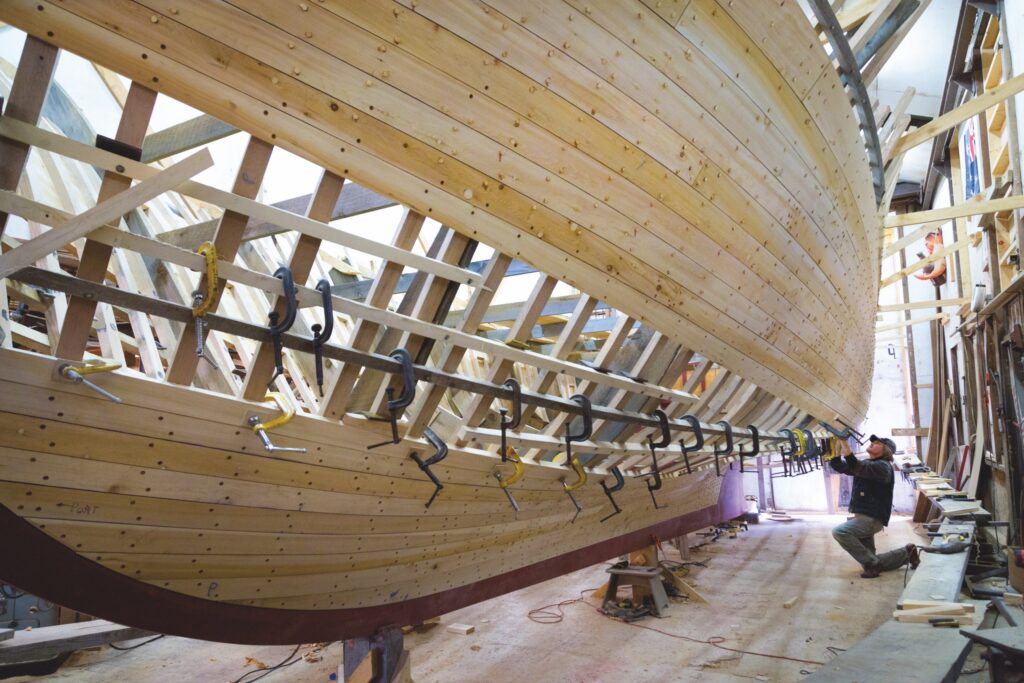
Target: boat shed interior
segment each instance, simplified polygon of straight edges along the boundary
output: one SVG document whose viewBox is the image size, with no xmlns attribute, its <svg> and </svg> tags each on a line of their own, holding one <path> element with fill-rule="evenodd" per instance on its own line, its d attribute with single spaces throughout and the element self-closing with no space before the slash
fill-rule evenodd
<svg viewBox="0 0 1024 683">
<path fill-rule="evenodd" d="M 0 680 L 418 683 L 534 681 L 1024 682 L 1024 0 L 0 0 Z"/>
</svg>

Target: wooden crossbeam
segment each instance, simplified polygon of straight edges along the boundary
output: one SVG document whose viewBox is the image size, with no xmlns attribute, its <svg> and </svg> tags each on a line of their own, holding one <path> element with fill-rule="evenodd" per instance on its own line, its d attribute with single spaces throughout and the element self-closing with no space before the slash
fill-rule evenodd
<svg viewBox="0 0 1024 683">
<path fill-rule="evenodd" d="M 30 34 L 26 37 L 19 63 L 4 110 L 4 116 L 19 120 L 33 126 L 38 122 L 58 58 L 58 49 Z M 0 190 L 15 190 L 26 165 L 30 149 L 28 144 L 0 136 L 0 182 Z M 0 236 L 5 231 L 8 215 L 0 212 Z"/>
<path fill-rule="evenodd" d="M 251 199 L 257 195 L 274 147 L 254 136 L 250 138 L 237 173 L 232 192 L 236 196 L 243 196 Z M 167 374 L 167 380 L 172 383 L 188 385 L 192 383 L 199 360 L 195 351 L 197 341 L 195 326 L 187 325 L 183 328 Z M 232 262 L 235 258 L 248 217 L 244 214 L 227 209 L 220 219 L 213 242 L 220 262 Z M 214 287 L 209 310 L 216 311 L 226 282 L 225 277 L 219 277 Z M 197 286 L 198 291 L 206 291 L 207 279 L 204 269 Z"/>
<path fill-rule="evenodd" d="M 239 131 L 237 129 L 209 115 L 203 114 L 146 136 L 142 146 L 142 162 L 148 164 L 213 142 Z"/>
<path fill-rule="evenodd" d="M 949 207 L 887 216 L 884 222 L 884 229 L 930 222 L 945 221 L 950 219 L 1012 210 L 1024 208 L 1024 195 L 1016 195 L 982 201 L 969 201 Z"/>
<path fill-rule="evenodd" d="M 962 105 L 941 116 L 937 117 L 927 124 L 903 136 L 893 150 L 894 155 L 908 150 L 952 128 L 962 122 L 982 112 L 1024 89 L 1024 73 L 1006 81 L 995 88 L 969 100 Z"/>
<path fill-rule="evenodd" d="M 86 235 L 96 228 L 116 219 L 133 209 L 163 193 L 178 186 L 185 180 L 210 167 L 214 163 L 208 151 L 202 150 L 179 163 L 100 203 L 64 224 L 30 240 L 24 242 L 17 248 L 0 256 L 0 277 L 5 277 L 69 243 Z"/>
<path fill-rule="evenodd" d="M 329 380 L 320 409 L 322 414 L 339 419 L 345 414 L 345 409 L 361 370 L 360 366 L 346 364 Z M 366 299 L 366 305 L 379 309 L 385 309 L 389 303 L 404 269 L 401 263 L 386 260 L 378 271 Z M 397 249 L 407 250 L 412 248 L 418 238 L 425 220 L 424 216 L 414 211 L 406 210 L 401 219 L 391 243 Z M 375 322 L 361 318 L 357 320 L 349 341 L 351 347 L 358 350 L 370 350 L 380 326 Z"/>
<path fill-rule="evenodd" d="M 884 332 L 899 329 L 911 325 L 948 318 L 948 314 L 943 313 L 939 313 L 901 321 L 894 323 L 878 326 L 875 330 L 876 334 Z"/>
<path fill-rule="evenodd" d="M 464 311 L 462 320 L 458 327 L 462 332 L 474 334 L 487 311 L 496 291 L 512 263 L 512 258 L 496 251 L 483 273 L 483 285 L 475 289 Z M 411 407 L 406 432 L 407 437 L 420 437 L 431 419 L 445 392 L 445 388 L 435 384 L 418 391 L 416 402 Z M 444 372 L 455 372 L 468 350 L 463 346 L 447 346 L 442 352 L 436 366 Z"/>
<path fill-rule="evenodd" d="M 96 312 L 96 303 L 76 297 L 71 297 L 59 328 L 60 336 L 55 352 L 57 357 L 75 359 L 81 358 L 88 342 Z M 146 133 L 158 93 L 134 81 L 126 92 L 115 140 L 136 148 L 140 145 Z M 82 278 L 98 282 L 106 277 L 112 252 L 107 246 L 87 239 L 79 259 L 77 275 Z M 97 197 L 97 204 L 131 187 L 131 179 L 119 173 L 115 167 L 105 171 Z"/>
<path fill-rule="evenodd" d="M 356 235 L 287 211 L 281 210 L 234 192 L 227 192 L 193 181 L 181 184 L 178 192 L 221 207 L 246 218 L 251 217 L 365 253 L 374 255 L 464 284 L 476 286 L 480 279 L 478 274 Z M 134 178 L 146 178 L 157 172 L 155 168 L 77 142 L 6 117 L 0 117 L 0 135 L 55 152 L 109 170 L 122 169 L 122 173 Z"/>
<path fill-rule="evenodd" d="M 940 260 L 959 250 L 972 246 L 977 246 L 982 236 L 982 232 L 976 232 L 971 235 L 954 243 L 935 250 L 932 254 L 902 269 L 883 279 L 880 284 L 880 289 L 899 281 L 930 264 Z"/>
<path fill-rule="evenodd" d="M 919 228 L 901 238 L 884 248 L 881 256 L 885 257 L 891 256 L 924 237 L 935 228 L 945 223 L 947 221 L 937 221 L 924 224 Z"/>
<path fill-rule="evenodd" d="M 970 302 L 970 298 L 953 298 L 951 299 L 945 299 L 896 304 L 879 305 L 878 312 L 892 312 L 918 309 L 942 307 L 957 307 Z"/>
<path fill-rule="evenodd" d="M 253 401 L 262 400 L 266 392 L 266 384 L 274 370 L 273 345 L 260 344 L 248 369 L 241 395 L 244 399 Z M 319 182 L 306 211 L 306 216 L 313 220 L 324 222 L 329 220 L 335 204 L 342 190 L 344 179 L 330 171 L 325 170 L 321 176 Z M 321 243 L 320 239 L 304 234 L 299 236 L 294 245 L 288 264 L 296 283 L 306 283 L 313 268 Z M 276 299 L 272 309 L 282 316 L 285 312 L 285 301 L 283 296 Z"/>
<path fill-rule="evenodd" d="M 429 337 L 446 345 L 456 345 L 495 357 L 551 370 L 601 386 L 608 386 L 663 400 L 688 403 L 696 399 L 691 393 L 632 381 L 615 375 L 606 375 L 585 366 L 534 352 L 521 350 L 468 333 L 416 319 L 334 295 L 332 299 L 336 313 Z M 105 226 L 92 233 L 92 238 L 109 244 L 134 250 L 143 255 L 177 264 L 199 272 L 205 271 L 205 261 L 201 255 L 149 238 Z M 281 281 L 268 274 L 257 272 L 222 261 L 219 265 L 219 275 L 225 279 L 254 287 L 275 295 L 282 294 Z M 16 211 L 46 224 L 63 214 L 58 210 L 7 192 L 0 192 L 0 207 L 12 213 Z M 636 321 L 625 317 L 606 342 L 597 360 L 598 364 L 607 364 L 614 355 L 611 350 L 622 342 Z M 297 285 L 296 294 L 300 306 L 321 306 L 321 293 L 312 288 Z M 577 391 L 582 391 L 587 386 L 582 383 Z"/>
</svg>

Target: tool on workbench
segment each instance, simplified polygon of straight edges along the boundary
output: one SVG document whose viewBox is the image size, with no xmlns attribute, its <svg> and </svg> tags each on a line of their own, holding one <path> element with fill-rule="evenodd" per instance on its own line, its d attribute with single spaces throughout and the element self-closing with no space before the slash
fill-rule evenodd
<svg viewBox="0 0 1024 683">
<path fill-rule="evenodd" d="M 723 456 L 727 456 L 732 454 L 734 448 L 733 439 L 733 432 L 731 424 L 724 420 L 717 423 L 723 427 L 726 444 L 720 449 L 717 444 L 714 448 L 714 458 L 716 473 L 719 477 L 723 476 L 721 471 L 719 458 Z"/>
<path fill-rule="evenodd" d="M 398 431 L 398 411 L 410 405 L 415 398 L 416 388 L 416 383 L 411 356 L 405 348 L 396 348 L 389 355 L 401 364 L 403 387 L 402 393 L 398 398 L 394 398 L 394 388 L 389 385 L 386 389 L 387 402 L 386 406 L 389 414 L 392 439 L 367 446 L 368 449 L 373 449 L 390 444 L 398 444 L 401 440 Z"/>
<path fill-rule="evenodd" d="M 195 348 L 196 356 L 205 360 L 217 370 L 217 365 L 206 352 L 204 342 L 205 336 L 204 331 L 206 324 L 205 316 L 214 303 L 216 288 L 218 280 L 217 254 L 215 245 L 209 242 L 204 242 L 197 250 L 200 255 L 204 257 L 206 270 L 205 275 L 205 290 L 197 290 L 192 293 L 192 312 L 195 328 Z"/>
<path fill-rule="evenodd" d="M 653 434 L 649 434 L 647 440 L 651 452 L 652 462 L 650 476 L 652 478 L 647 481 L 647 487 L 656 510 L 662 507 L 658 504 L 654 492 L 658 490 L 662 487 L 662 480 L 656 452 L 657 448 L 664 448 L 671 443 L 671 434 L 667 415 L 662 409 L 658 409 L 653 412 L 659 422 L 659 426 L 661 433 L 661 437 L 656 443 L 653 438 Z"/>
<path fill-rule="evenodd" d="M 507 460 L 507 452 L 506 431 L 517 429 L 521 421 L 522 411 L 521 384 L 515 379 L 510 377 L 504 382 L 503 386 L 512 392 L 511 402 L 512 406 L 512 418 L 506 421 L 507 410 L 503 407 L 499 408 L 500 418 L 500 452 L 503 463 Z"/>
<path fill-rule="evenodd" d="M 296 293 L 292 271 L 287 266 L 282 266 L 275 271 L 274 276 L 282 281 L 283 298 L 285 309 L 283 317 L 275 310 L 269 311 L 269 330 L 273 346 L 275 371 L 267 384 L 268 388 L 272 386 L 278 377 L 284 374 L 282 335 L 290 329 L 294 323 L 297 312 L 297 306 Z"/>
<path fill-rule="evenodd" d="M 688 414 L 682 416 L 680 420 L 689 424 L 694 435 L 695 439 L 694 443 L 688 447 L 685 443 L 685 437 L 679 439 L 679 444 L 681 448 L 686 469 L 688 474 L 692 474 L 692 469 L 688 453 L 699 451 L 704 447 L 704 438 L 703 433 L 699 419 L 693 415 Z"/>
<path fill-rule="evenodd" d="M 273 444 L 268 433 L 271 430 L 284 425 L 291 421 L 295 415 L 295 409 L 285 400 L 283 395 L 277 392 L 268 392 L 264 400 L 273 402 L 282 413 L 266 423 L 262 422 L 258 415 L 253 415 L 248 419 L 248 423 L 264 445 L 264 449 L 268 452 L 307 453 L 307 448 L 287 447 L 280 447 Z"/>
<path fill-rule="evenodd" d="M 57 366 L 57 371 L 60 376 L 74 383 L 83 385 L 93 390 L 117 404 L 123 402 L 120 398 L 87 379 L 87 375 L 111 372 L 120 368 L 122 364 L 101 359 L 94 359 L 77 366 L 70 363 L 63 363 Z"/>
<path fill-rule="evenodd" d="M 424 430 L 424 436 L 430 444 L 434 447 L 435 451 L 433 455 L 424 461 L 416 450 L 411 452 L 410 458 L 414 460 L 418 466 L 429 478 L 435 486 L 435 490 L 427 502 L 425 507 L 429 509 L 436 497 L 443 488 L 443 485 L 430 468 L 444 459 L 448 453 L 448 447 L 440 437 L 428 426 Z"/>
<path fill-rule="evenodd" d="M 619 468 L 614 466 L 609 470 L 615 480 L 615 484 L 609 488 L 603 479 L 600 483 L 602 489 L 614 508 L 613 512 L 600 520 L 602 523 L 614 516 L 621 513 L 621 510 L 617 504 L 612 494 L 620 490 L 624 487 L 624 478 Z"/>
<path fill-rule="evenodd" d="M 333 305 L 331 289 L 331 284 L 327 279 L 322 279 L 317 283 L 316 288 L 321 294 L 324 317 L 323 326 L 318 323 L 312 325 L 315 369 L 315 376 L 321 398 L 323 397 L 323 347 L 332 337 L 334 322 Z"/>
<path fill-rule="evenodd" d="M 507 478 L 503 477 L 499 468 L 495 467 L 493 474 L 509 501 L 513 508 L 517 519 L 520 508 L 517 502 L 509 488 L 520 480 L 524 476 L 525 468 L 516 450 L 512 447 L 508 447 L 507 457 L 502 461 L 511 461 L 514 465 L 514 470 L 512 475 Z"/>
<path fill-rule="evenodd" d="M 575 522 L 582 508 L 572 492 L 585 484 L 587 480 L 587 474 L 577 456 L 572 455 L 572 443 L 589 440 L 592 433 L 592 405 L 588 397 L 581 394 L 575 394 L 569 399 L 580 405 L 583 411 L 581 429 L 579 433 L 573 434 L 567 425 L 566 430 L 566 464 L 577 474 L 577 480 L 571 484 L 567 484 L 564 477 L 560 479 L 563 488 L 573 503 L 576 511 L 571 523 Z"/>
</svg>

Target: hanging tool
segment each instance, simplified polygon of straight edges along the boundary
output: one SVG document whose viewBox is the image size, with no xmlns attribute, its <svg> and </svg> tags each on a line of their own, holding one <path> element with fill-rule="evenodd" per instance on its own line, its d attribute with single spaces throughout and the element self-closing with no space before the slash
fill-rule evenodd
<svg viewBox="0 0 1024 683">
<path fill-rule="evenodd" d="M 742 444 L 738 446 L 738 451 L 740 458 L 740 472 L 743 473 L 748 471 L 744 469 L 744 458 L 749 457 L 756 457 L 759 453 L 759 430 L 753 425 L 748 425 L 747 429 L 751 432 L 751 449 L 748 451 L 745 450 Z"/>
<path fill-rule="evenodd" d="M 850 434 L 852 434 L 857 443 L 863 445 L 865 436 L 864 434 L 858 431 L 850 425 L 837 416 L 836 421 L 846 427 Z"/>
<path fill-rule="evenodd" d="M 507 452 L 506 431 L 518 428 L 522 416 L 521 405 L 521 384 L 515 379 L 511 377 L 504 382 L 503 386 L 512 392 L 512 418 L 506 421 L 507 410 L 503 407 L 499 408 L 500 416 L 500 428 L 501 432 L 500 441 L 500 450 L 502 462 L 507 462 Z"/>
<path fill-rule="evenodd" d="M 611 494 L 620 490 L 624 487 L 624 478 L 619 468 L 614 466 L 609 470 L 615 480 L 615 484 L 609 488 L 604 480 L 600 482 L 602 489 L 614 508 L 614 511 L 600 520 L 601 523 L 622 512 Z"/>
<path fill-rule="evenodd" d="M 75 366 L 69 363 L 63 363 L 57 367 L 58 374 L 74 383 L 86 386 L 112 401 L 116 403 L 123 403 L 120 398 L 85 378 L 86 375 L 110 372 L 120 368 L 122 364 L 99 359 L 91 360 L 80 366 Z"/>
<path fill-rule="evenodd" d="M 307 448 L 285 447 L 277 447 L 271 442 L 268 432 L 291 421 L 295 414 L 294 408 L 284 400 L 283 395 L 277 392 L 267 392 L 264 401 L 273 401 L 282 413 L 268 422 L 263 423 L 258 415 L 254 415 L 249 418 L 248 423 L 263 443 L 265 450 L 270 452 L 307 453 Z"/>
<path fill-rule="evenodd" d="M 390 386 L 386 388 L 387 404 L 392 435 L 391 440 L 385 441 L 368 446 L 368 450 L 391 444 L 398 444 L 401 440 L 398 431 L 398 411 L 410 405 L 415 397 L 416 385 L 411 356 L 404 348 L 396 348 L 389 355 L 400 362 L 402 366 L 403 392 L 398 399 L 394 399 L 394 389 Z"/>
<path fill-rule="evenodd" d="M 821 465 L 821 451 L 820 446 L 815 436 L 808 429 L 801 429 L 804 435 L 807 453 L 806 456 L 811 466 L 811 469 L 820 469 Z"/>
<path fill-rule="evenodd" d="M 513 447 L 508 447 L 508 452 L 504 454 L 503 461 L 511 461 L 514 465 L 514 471 L 512 475 L 507 478 L 503 478 L 499 468 L 495 467 L 493 474 L 514 509 L 517 518 L 520 508 L 517 502 L 509 488 L 520 480 L 524 476 L 525 468 L 521 460 L 516 451 Z"/>
<path fill-rule="evenodd" d="M 319 323 L 312 325 L 315 365 L 315 376 L 321 398 L 323 397 L 323 347 L 332 337 L 334 322 L 333 305 L 331 289 L 331 284 L 327 279 L 322 279 L 317 283 L 316 288 L 322 295 L 322 306 L 324 313 L 324 323 L 321 327 Z"/>
<path fill-rule="evenodd" d="M 581 431 L 573 435 L 567 425 L 566 432 L 566 463 L 577 473 L 577 481 L 572 484 L 566 484 L 564 476 L 561 480 L 564 489 L 576 508 L 576 513 L 572 521 L 574 524 L 582 508 L 572 492 L 586 483 L 587 474 L 578 458 L 572 454 L 571 443 L 589 440 L 592 433 L 592 405 L 588 397 L 581 394 L 575 394 L 570 397 L 570 400 L 580 405 L 583 410 Z"/>
<path fill-rule="evenodd" d="M 685 446 L 685 439 L 681 438 L 679 441 L 688 475 L 692 473 L 691 465 L 688 454 L 702 449 L 704 445 L 704 437 L 699 419 L 693 415 L 688 414 L 681 417 L 680 420 L 689 424 L 695 436 L 695 441 L 693 445 L 689 446 Z"/>
<path fill-rule="evenodd" d="M 289 330 L 294 323 L 297 312 L 296 293 L 292 271 L 287 267 L 283 266 L 275 270 L 274 277 L 282 280 L 283 295 L 286 309 L 283 318 L 274 309 L 268 314 L 269 322 L 269 331 L 272 339 L 275 364 L 275 371 L 267 385 L 269 389 L 278 377 L 284 374 L 283 361 L 282 342 L 281 335 Z"/>
<path fill-rule="evenodd" d="M 783 468 L 784 472 L 782 476 L 787 477 L 795 476 L 793 458 L 798 450 L 798 446 L 795 435 L 791 430 L 785 428 L 780 430 L 781 433 L 787 436 L 790 447 L 788 451 L 780 443 L 779 451 L 782 458 Z M 790 458 L 787 460 L 787 455 Z"/>
<path fill-rule="evenodd" d="M 427 440 L 435 449 L 435 453 L 427 460 L 423 460 L 416 450 L 409 455 L 415 461 L 419 467 L 430 479 L 436 487 L 434 492 L 426 503 L 426 509 L 430 507 L 432 503 L 443 488 L 443 485 L 436 476 L 430 469 L 431 466 L 436 464 L 441 461 L 447 456 L 448 448 L 444 441 L 433 431 L 428 427 L 424 429 L 424 435 Z"/>
<path fill-rule="evenodd" d="M 215 245 L 209 242 L 205 242 L 197 249 L 198 253 L 204 257 L 206 269 L 205 277 L 206 291 L 197 290 L 192 293 L 192 314 L 195 326 L 196 348 L 195 346 L 196 356 L 205 360 L 217 370 L 217 365 L 205 351 L 204 341 L 205 315 L 213 305 L 218 277 L 217 254 Z"/>
<path fill-rule="evenodd" d="M 661 408 L 654 411 L 654 416 L 658 419 L 661 432 L 661 437 L 657 443 L 653 439 L 653 434 L 647 436 L 648 445 L 651 451 L 652 460 L 651 473 L 651 479 L 647 481 L 647 487 L 653 502 L 655 509 L 661 509 L 655 497 L 654 492 L 658 490 L 662 487 L 662 482 L 658 460 L 657 461 L 656 449 L 660 448 L 664 448 L 671 443 L 671 434 L 667 415 Z"/>
<path fill-rule="evenodd" d="M 714 448 L 714 452 L 716 475 L 722 477 L 719 461 L 719 456 L 727 456 L 732 454 L 734 449 L 732 425 L 723 420 L 716 423 L 723 426 L 726 443 L 724 447 L 720 449 L 717 444 Z"/>
<path fill-rule="evenodd" d="M 794 455 L 794 460 L 799 466 L 800 474 L 806 474 L 808 470 L 806 463 L 807 447 L 806 438 L 803 430 L 798 428 L 794 431 L 798 444 L 798 450 Z"/>
</svg>

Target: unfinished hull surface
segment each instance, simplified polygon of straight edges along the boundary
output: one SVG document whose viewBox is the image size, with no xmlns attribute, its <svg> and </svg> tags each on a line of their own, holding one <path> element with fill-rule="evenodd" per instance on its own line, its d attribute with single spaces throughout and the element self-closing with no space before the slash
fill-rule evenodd
<svg viewBox="0 0 1024 683">
<path fill-rule="evenodd" d="M 864 415 L 868 392 L 880 230 L 862 138 L 839 79 L 797 2 L 733 2 L 710 0 L 667 2 L 383 2 L 297 2 L 134 0 L 44 2 L 9 0 L 0 7 L 1 19 L 279 145 L 558 277 L 665 333 L 810 414 L 853 421 Z"/>
<path fill-rule="evenodd" d="M 710 463 L 724 432 L 717 428 L 686 474 L 674 443 L 656 507 L 642 480 L 627 480 L 614 510 L 595 480 L 609 480 L 611 462 L 642 475 L 651 456 L 639 430 L 618 430 L 606 414 L 586 464 L 592 481 L 574 492 L 583 509 L 577 518 L 560 481 L 574 474 L 550 461 L 570 423 L 567 396 L 601 387 L 603 407 L 649 415 L 660 406 L 675 420 L 690 412 L 706 423 L 756 424 L 767 438 L 781 439 L 777 430 L 839 417 L 854 425 L 865 412 L 870 383 L 880 228 L 863 142 L 838 77 L 797 2 L 505 0 L 462 2 L 171 0 L 3 0 L 0 20 L 131 78 L 134 89 L 163 92 L 252 134 L 236 187 L 256 186 L 274 145 L 293 151 L 326 170 L 316 193 L 332 206 L 347 178 L 409 207 L 394 243 L 405 258 L 382 265 L 364 307 L 340 309 L 352 327 L 345 344 L 375 358 L 412 339 L 421 368 L 465 382 L 429 387 L 428 408 L 409 411 L 400 444 L 367 449 L 390 435 L 386 424 L 353 413 L 383 414 L 387 369 L 336 355 L 327 399 L 313 393 L 307 345 L 277 386 L 301 409 L 273 438 L 305 454 L 265 454 L 246 421 L 269 410 L 235 395 L 260 398 L 270 369 L 264 312 L 282 292 L 272 257 L 233 258 L 257 203 L 192 185 L 191 196 L 227 209 L 217 228 L 238 223 L 219 276 L 241 288 L 215 341 L 230 368 L 199 365 L 209 391 L 191 387 L 198 362 L 187 343 L 190 309 L 177 301 L 194 283 L 184 278 L 164 302 L 123 284 L 103 305 L 152 315 L 134 341 L 151 377 L 127 370 L 103 376 L 102 386 L 124 400 L 120 406 L 59 378 L 50 350 L 77 324 L 84 350 L 96 310 L 34 342 L 40 355 L 0 348 L 0 529 L 26 551 L 0 555 L 0 578 L 73 608 L 155 631 L 235 642 L 288 643 L 363 635 L 386 623 L 410 623 L 738 515 L 743 501 L 737 462 Z M 515 516 L 493 473 L 512 469 L 497 457 L 491 394 L 484 390 L 440 419 L 439 393 L 467 392 L 518 375 L 533 393 L 562 400 L 515 438 L 527 456 L 525 477 L 512 489 L 523 511 Z M 621 313 L 597 359 L 612 358 L 639 320 L 652 335 L 625 378 L 568 359 L 597 303 Z M 543 275 L 503 341 L 480 339 L 487 303 L 513 259 L 532 265 Z M 84 145 L 62 141 L 4 116 L 5 136 L 89 163 L 125 181 L 156 171 Z M 581 291 L 565 330 L 545 357 L 499 342 L 527 339 L 559 280 Z M 182 270 L 203 266 L 197 254 L 107 225 L 88 239 Z M 427 509 L 434 488 L 410 457 L 430 421 L 463 444 L 433 468 L 445 488 Z M 459 330 L 444 322 L 462 271 L 478 242 L 496 250 L 465 308 Z M 330 208 L 313 222 L 287 219 L 279 225 L 300 232 L 307 267 L 332 231 Z M 412 252 L 425 216 L 457 232 L 437 235 L 436 262 Z M 4 211 L 54 226 L 53 210 L 4 193 Z M 79 267 L 68 295 L 93 300 L 110 258 L 102 256 L 91 279 Z M 404 266 L 420 269 L 398 314 L 388 309 Z M 153 338 L 194 362 L 175 367 Z M 305 286 L 303 307 L 316 305 L 320 295 Z"/>
<path fill-rule="evenodd" d="M 501 460 L 484 452 L 453 450 L 436 472 L 447 483 L 429 511 L 423 507 L 433 488 L 409 459 L 406 444 L 365 451 L 365 445 L 386 437 L 379 423 L 345 425 L 317 417 L 299 417 L 278 433 L 289 446 L 307 446 L 308 454 L 266 455 L 244 424 L 250 414 L 267 415 L 266 407 L 132 377 L 109 376 L 103 386 L 119 393 L 125 403 L 116 407 L 94 394 L 54 378 L 55 360 L 4 350 L 0 354 L 0 532 L 21 550 L 0 556 L 0 576 L 14 584 L 80 610 L 164 633 L 235 642 L 292 643 L 364 635 L 383 625 L 418 621 L 649 545 L 653 536 L 667 539 L 741 514 L 742 493 L 736 464 L 717 477 L 714 468 L 667 480 L 656 511 L 644 485 L 633 484 L 617 495 L 623 513 L 601 522 L 613 510 L 597 485 L 576 492 L 584 509 L 573 523 L 573 506 L 558 484 L 565 468 L 548 464 L 530 465 L 515 493 L 524 510 L 516 517 L 490 473 Z"/>
</svg>

